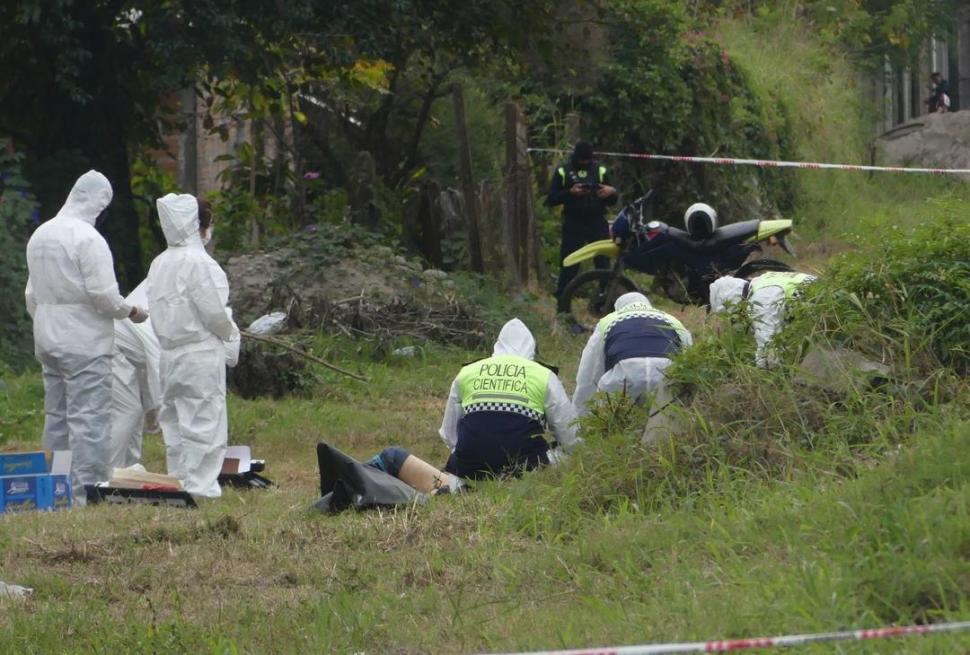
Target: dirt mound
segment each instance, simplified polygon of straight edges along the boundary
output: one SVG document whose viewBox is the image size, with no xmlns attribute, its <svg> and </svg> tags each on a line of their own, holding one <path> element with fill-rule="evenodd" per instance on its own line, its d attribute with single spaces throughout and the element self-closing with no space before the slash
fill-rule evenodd
<svg viewBox="0 0 970 655">
<path fill-rule="evenodd" d="M 484 325 L 475 312 L 457 297 L 453 282 L 443 270 L 423 270 L 419 264 L 394 253 L 387 247 L 376 247 L 327 256 L 293 247 L 283 248 L 233 257 L 224 265 L 231 287 L 231 302 L 239 324 L 243 327 L 263 314 L 275 311 L 287 312 L 291 328 L 331 329 L 351 336 L 374 337 L 387 341 L 397 336 L 422 338 L 474 347 L 484 338 Z"/>
<path fill-rule="evenodd" d="M 266 313 L 281 311 L 288 315 L 285 339 L 306 347 L 312 344 L 312 332 L 320 330 L 376 342 L 375 354 L 387 354 L 392 344 L 403 339 L 413 341 L 431 340 L 475 349 L 486 345 L 486 325 L 473 308 L 456 296 L 455 284 L 443 270 L 429 270 L 383 246 L 355 244 L 345 233 L 325 227 L 319 232 L 296 235 L 277 248 L 234 256 L 223 264 L 229 280 L 232 306 L 241 329 Z M 312 378 L 307 372 L 308 360 L 275 346 L 244 339 L 243 353 L 230 378 L 230 387 L 245 397 L 301 392 Z"/>
</svg>

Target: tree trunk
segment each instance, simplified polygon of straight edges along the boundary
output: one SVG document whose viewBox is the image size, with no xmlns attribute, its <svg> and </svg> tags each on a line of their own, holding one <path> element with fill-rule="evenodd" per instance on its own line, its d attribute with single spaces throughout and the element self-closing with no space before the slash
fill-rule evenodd
<svg viewBox="0 0 970 655">
<path fill-rule="evenodd" d="M 349 189 L 350 193 L 351 221 L 370 230 L 375 229 L 379 222 L 380 217 L 375 200 L 375 191 L 377 183 L 377 177 L 374 159 L 367 151 L 362 151 L 357 154 L 351 174 Z"/>
<path fill-rule="evenodd" d="M 435 268 L 440 269 L 444 267 L 443 253 L 441 248 L 440 217 L 440 209 L 439 198 L 442 191 L 438 185 L 433 183 L 425 185 L 420 194 L 422 198 L 418 215 L 418 220 L 421 233 L 421 239 L 422 253 L 428 262 Z"/>
<path fill-rule="evenodd" d="M 475 272 L 484 273 L 479 226 L 479 217 L 477 197 L 473 178 L 470 147 L 465 118 L 465 110 L 463 93 L 461 85 L 456 83 L 453 87 L 453 96 L 456 127 L 459 144 L 460 163 L 462 186 L 469 229 L 468 234 L 468 243 L 471 267 Z"/>
</svg>

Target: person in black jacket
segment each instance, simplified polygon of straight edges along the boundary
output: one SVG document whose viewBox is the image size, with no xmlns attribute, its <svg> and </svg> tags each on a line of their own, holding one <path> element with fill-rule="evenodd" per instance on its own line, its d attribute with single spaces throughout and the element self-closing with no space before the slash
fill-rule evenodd
<svg viewBox="0 0 970 655">
<path fill-rule="evenodd" d="M 607 168 L 594 158 L 592 144 L 580 140 L 575 146 L 570 160 L 562 164 L 554 171 L 547 197 L 547 206 L 563 205 L 563 217 L 560 262 L 568 255 L 591 242 L 609 238 L 609 231 L 605 208 L 617 201 L 617 191 L 612 185 Z M 558 299 L 567 285 L 578 274 L 578 266 L 561 268 L 555 295 Z M 594 264 L 599 268 L 608 267 L 608 257 L 597 257 Z"/>
<path fill-rule="evenodd" d="M 929 113 L 944 113 L 949 110 L 950 102 L 948 94 L 948 83 L 939 72 L 933 72 L 930 78 L 930 97 L 925 101 L 928 106 Z"/>
</svg>

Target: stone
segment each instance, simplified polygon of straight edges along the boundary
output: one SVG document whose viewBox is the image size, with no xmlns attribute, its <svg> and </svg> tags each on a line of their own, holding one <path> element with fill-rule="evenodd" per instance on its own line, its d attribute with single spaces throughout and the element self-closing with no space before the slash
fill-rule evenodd
<svg viewBox="0 0 970 655">
<path fill-rule="evenodd" d="M 911 167 L 949 168 L 970 169 L 970 110 L 940 114 L 936 113 L 924 115 L 888 131 L 876 140 L 879 164 Z"/>
<path fill-rule="evenodd" d="M 845 394 L 869 387 L 877 380 L 890 378 L 891 369 L 884 364 L 870 360 L 858 352 L 844 348 L 827 348 L 819 346 L 813 346 L 799 366 L 795 378 L 795 382 L 832 392 Z"/>
</svg>

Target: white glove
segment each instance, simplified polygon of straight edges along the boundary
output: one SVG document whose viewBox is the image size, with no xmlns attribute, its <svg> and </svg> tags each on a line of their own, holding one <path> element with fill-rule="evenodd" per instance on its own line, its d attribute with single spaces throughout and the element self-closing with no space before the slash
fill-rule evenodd
<svg viewBox="0 0 970 655">
<path fill-rule="evenodd" d="M 129 315 L 129 319 L 134 323 L 142 323 L 148 319 L 149 315 L 147 310 L 139 306 L 135 305 L 132 309 Z"/>
</svg>

